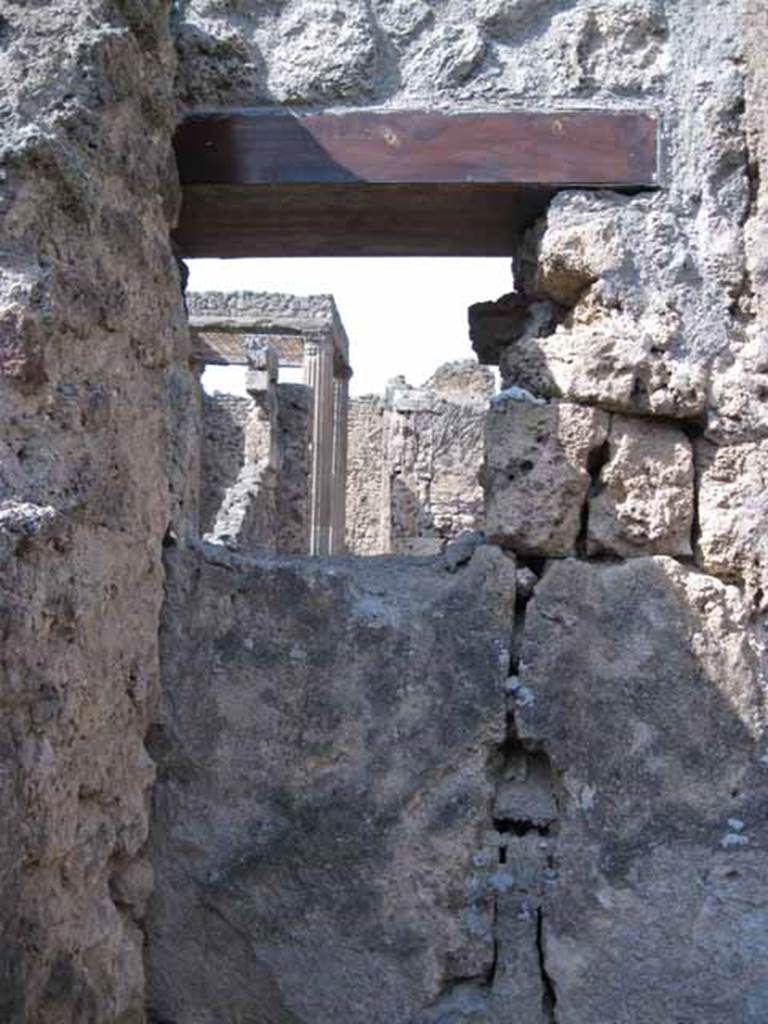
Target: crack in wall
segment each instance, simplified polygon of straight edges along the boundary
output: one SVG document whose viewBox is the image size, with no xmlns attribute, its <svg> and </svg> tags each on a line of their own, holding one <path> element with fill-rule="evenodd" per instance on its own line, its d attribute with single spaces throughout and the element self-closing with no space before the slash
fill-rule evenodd
<svg viewBox="0 0 768 1024">
<path fill-rule="evenodd" d="M 518 596 L 513 624 L 510 663 L 510 677 L 507 688 L 506 737 L 497 753 L 494 829 L 499 839 L 499 864 L 508 868 L 529 857 L 532 843 L 537 853 L 535 870 L 539 877 L 532 886 L 523 872 L 510 880 L 520 899 L 519 918 L 533 915 L 535 922 L 535 950 L 541 990 L 541 1018 L 549 1024 L 555 1024 L 556 994 L 554 984 L 546 969 L 543 936 L 543 903 L 545 886 L 557 879 L 555 844 L 558 828 L 559 811 L 553 767 L 549 757 L 538 745 L 520 735 L 516 715 L 517 706 L 529 698 L 519 680 L 521 647 L 525 628 L 527 607 L 535 591 L 535 583 L 524 595 Z M 590 473 L 598 476 L 609 455 L 606 441 L 590 458 Z M 498 956 L 503 959 L 504 952 L 496 924 L 496 941 Z M 499 900 L 498 896 L 494 907 L 498 918 Z"/>
<path fill-rule="evenodd" d="M 609 461 L 611 456 L 610 435 L 610 426 L 609 424 L 608 435 L 600 445 L 590 450 L 587 457 L 586 467 L 590 480 L 580 513 L 580 527 L 575 546 L 578 557 L 584 558 L 588 557 L 588 534 L 590 501 L 600 493 L 605 485 L 602 479 L 602 471 Z"/>
<path fill-rule="evenodd" d="M 542 936 L 545 892 L 558 877 L 556 847 L 559 818 L 556 777 L 549 757 L 539 744 L 520 735 L 515 710 L 529 698 L 518 677 L 527 606 L 546 561 L 536 558 L 518 566 L 518 573 L 526 574 L 526 585 L 518 590 L 510 637 L 509 676 L 505 685 L 506 725 L 504 738 L 489 752 L 488 774 L 494 785 L 492 825 L 478 887 L 491 897 L 490 911 L 491 955 L 485 975 L 447 978 L 438 996 L 410 1024 L 452 1024 L 471 1019 L 492 1024 L 506 1024 L 510 1006 L 517 1006 L 522 1018 L 542 1024 L 555 1024 L 556 993 L 554 983 L 547 971 Z"/>
<path fill-rule="evenodd" d="M 539 968 L 544 991 L 543 1000 L 543 1008 L 544 1018 L 547 1024 L 557 1024 L 556 1013 L 557 998 L 553 980 L 547 971 L 543 930 L 543 913 L 540 907 L 537 913 L 537 931 L 536 940 Z"/>
</svg>

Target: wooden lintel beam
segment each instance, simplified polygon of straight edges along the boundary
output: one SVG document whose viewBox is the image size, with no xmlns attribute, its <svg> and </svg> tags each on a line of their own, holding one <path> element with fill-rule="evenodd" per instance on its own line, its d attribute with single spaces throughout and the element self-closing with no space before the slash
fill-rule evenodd
<svg viewBox="0 0 768 1024">
<path fill-rule="evenodd" d="M 545 207 L 553 193 L 561 188 L 594 187 L 635 190 L 657 186 L 657 130 L 655 118 L 647 113 L 586 111 L 441 114 L 400 111 L 370 113 L 298 114 L 282 113 L 193 115 L 180 125 L 175 144 L 185 201 L 176 241 L 189 256 L 510 253 L 518 235 Z"/>
<path fill-rule="evenodd" d="M 578 111 L 554 113 L 522 112 L 448 115 L 398 111 L 380 113 L 268 114 L 201 115 L 188 118 L 180 127 L 175 143 L 183 185 L 413 184 L 490 183 L 543 186 L 601 186 L 644 187 L 656 185 L 655 120 L 646 113 Z"/>
</svg>

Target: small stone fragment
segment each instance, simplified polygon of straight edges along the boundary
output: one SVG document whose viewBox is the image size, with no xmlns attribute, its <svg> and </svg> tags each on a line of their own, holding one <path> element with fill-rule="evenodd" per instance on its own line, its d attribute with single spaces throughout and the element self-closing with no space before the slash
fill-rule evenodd
<svg viewBox="0 0 768 1024">
<path fill-rule="evenodd" d="M 516 588 L 517 596 L 523 600 L 529 599 L 532 595 L 539 578 L 530 568 L 523 566 L 518 568 L 517 575 Z"/>
<path fill-rule="evenodd" d="M 484 543 L 485 539 L 483 532 L 466 530 L 462 532 L 459 536 L 446 547 L 444 554 L 445 567 L 447 571 L 454 572 L 461 566 L 469 562 L 477 548 Z"/>
</svg>

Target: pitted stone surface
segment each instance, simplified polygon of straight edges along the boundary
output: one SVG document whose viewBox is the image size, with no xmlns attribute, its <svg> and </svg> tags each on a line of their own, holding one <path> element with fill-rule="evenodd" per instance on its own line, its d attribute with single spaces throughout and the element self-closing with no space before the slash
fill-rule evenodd
<svg viewBox="0 0 768 1024">
<path fill-rule="evenodd" d="M 589 499 L 587 546 L 589 554 L 604 553 L 632 557 L 642 554 L 660 554 L 691 557 L 691 533 L 694 509 L 694 479 L 692 446 L 686 435 L 676 427 L 647 420 L 614 415 L 611 420 L 607 441 L 606 461 L 595 484 L 595 494 Z"/>
<path fill-rule="evenodd" d="M 405 0 L 365 2 L 358 0 L 289 0 L 244 7 L 232 0 L 188 0 L 176 22 L 180 63 L 178 92 L 188 106 L 249 105 L 268 103 L 352 103 L 389 101 L 402 106 L 418 97 L 431 103 L 530 101 L 531 96 L 580 99 L 586 94 L 620 98 L 658 94 L 663 84 L 667 57 L 667 22 L 662 0 L 633 0 L 619 8 L 605 0 L 582 0 L 578 3 L 492 0 Z"/>
<path fill-rule="evenodd" d="M 591 481 L 590 461 L 603 447 L 608 432 L 609 415 L 601 410 L 564 403 L 539 404 L 524 397 L 507 397 L 503 392 L 494 399 L 486 420 L 485 462 L 482 473 L 486 502 L 486 530 L 490 539 L 523 555 L 556 557 L 574 553 L 582 526 L 583 511 Z"/>
<path fill-rule="evenodd" d="M 514 561 L 496 549 L 480 546 L 469 563 L 449 573 L 443 559 L 253 560 L 177 549 L 168 560 L 169 596 L 165 614 L 166 700 L 152 746 L 160 771 L 150 852 L 157 877 L 148 926 L 152 1010 L 159 1019 L 216 1024 L 226 1017 L 328 1024 L 407 1024 L 455 978 L 485 979 L 493 961 L 493 890 L 474 879 L 490 825 L 494 780 L 488 769 L 489 751 L 505 737 L 504 688 L 514 598 Z"/>
<path fill-rule="evenodd" d="M 58 0 L 54 3 L 0 4 L 0 438 L 0 803 L 4 809 L 0 843 L 0 1019 L 6 1024 L 52 1024 L 66 1021 L 140 1024 L 144 1019 L 142 899 L 126 882 L 147 837 L 149 792 L 155 772 L 142 742 L 158 687 L 158 629 L 163 580 L 160 543 L 170 523 L 181 534 L 194 517 L 195 386 L 187 365 L 186 326 L 168 229 L 179 200 L 171 144 L 176 111 L 172 85 L 174 63 L 167 4 L 156 0 L 137 3 Z"/>
<path fill-rule="evenodd" d="M 592 404 L 625 413 L 702 420 L 707 400 L 707 377 L 704 369 L 693 366 L 670 353 L 678 327 L 674 317 L 646 317 L 636 321 L 621 314 L 605 315 L 587 307 L 579 310 L 567 325 L 542 336 L 530 332 L 507 348 L 501 359 L 501 371 L 506 384 L 526 388 L 536 395 Z"/>
<path fill-rule="evenodd" d="M 768 442 L 719 447 L 700 441 L 695 448 L 699 498 L 699 531 L 697 559 L 706 571 L 726 578 L 743 580 L 752 600 L 758 608 L 763 609 L 768 595 L 768 534 L 765 529 L 768 518 Z"/>
</svg>

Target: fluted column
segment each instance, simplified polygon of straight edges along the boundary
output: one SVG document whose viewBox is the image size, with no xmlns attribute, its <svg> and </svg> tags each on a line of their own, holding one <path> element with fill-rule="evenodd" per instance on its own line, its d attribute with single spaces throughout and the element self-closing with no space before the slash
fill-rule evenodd
<svg viewBox="0 0 768 1024">
<path fill-rule="evenodd" d="M 312 437 L 312 468 L 310 488 L 310 554 L 321 555 L 330 553 L 331 542 L 334 389 L 333 384 L 333 343 L 331 337 L 319 335 L 306 340 L 304 346 L 304 382 L 313 391 Z"/>
<path fill-rule="evenodd" d="M 349 370 L 344 367 L 341 375 L 334 378 L 333 385 L 333 429 L 331 491 L 331 526 L 330 549 L 331 554 L 343 554 L 346 550 L 346 494 L 348 435 Z"/>
</svg>

